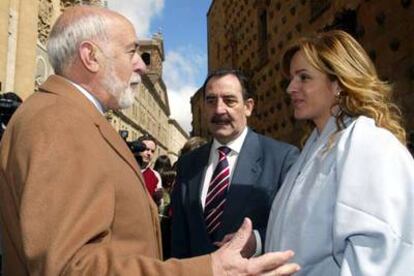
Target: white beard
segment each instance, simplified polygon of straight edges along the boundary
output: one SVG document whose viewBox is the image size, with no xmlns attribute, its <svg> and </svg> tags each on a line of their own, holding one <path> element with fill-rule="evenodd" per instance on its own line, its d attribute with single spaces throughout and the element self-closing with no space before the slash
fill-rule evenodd
<svg viewBox="0 0 414 276">
<path fill-rule="evenodd" d="M 119 96 L 118 101 L 118 105 L 120 109 L 126 109 L 132 106 L 134 102 L 134 99 L 135 93 L 130 85 L 128 85 L 128 87 L 124 90 L 122 90 Z"/>
<path fill-rule="evenodd" d="M 141 78 L 139 74 L 134 72 L 131 77 L 127 84 L 124 84 L 116 74 L 114 70 L 112 64 L 108 69 L 108 76 L 104 79 L 103 84 L 107 92 L 113 96 L 117 100 L 117 104 L 119 109 L 125 109 L 131 107 L 134 102 L 135 98 L 135 92 L 134 90 L 137 84 L 141 82 Z"/>
</svg>

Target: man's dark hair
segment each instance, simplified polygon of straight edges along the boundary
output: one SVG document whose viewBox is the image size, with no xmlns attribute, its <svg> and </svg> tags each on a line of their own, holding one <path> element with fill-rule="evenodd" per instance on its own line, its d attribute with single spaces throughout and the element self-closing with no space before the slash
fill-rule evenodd
<svg viewBox="0 0 414 276">
<path fill-rule="evenodd" d="M 146 141 L 152 141 L 156 144 L 157 144 L 155 139 L 154 137 L 147 133 L 144 134 L 137 139 L 137 141 L 141 142 Z"/>
<path fill-rule="evenodd" d="M 189 152 L 207 143 L 207 141 L 205 138 L 198 136 L 192 136 L 194 137 L 190 137 L 181 149 L 180 152 L 180 156 L 184 155 L 184 154 Z"/>
<path fill-rule="evenodd" d="M 248 79 L 243 73 L 242 71 L 235 69 L 221 69 L 214 71 L 210 72 L 205 81 L 202 87 L 202 92 L 205 97 L 206 87 L 209 81 L 213 78 L 218 78 L 223 77 L 227 75 L 234 75 L 239 81 L 242 88 L 242 95 L 244 100 L 246 100 L 250 98 L 253 98 L 253 93 L 250 87 Z"/>
</svg>

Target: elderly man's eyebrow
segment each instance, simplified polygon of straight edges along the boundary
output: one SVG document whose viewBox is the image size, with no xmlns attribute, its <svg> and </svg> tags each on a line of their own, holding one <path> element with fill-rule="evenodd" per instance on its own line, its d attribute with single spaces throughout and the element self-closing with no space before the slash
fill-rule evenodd
<svg viewBox="0 0 414 276">
<path fill-rule="evenodd" d="M 138 50 L 140 45 L 139 46 L 138 42 L 135 41 L 127 45 L 128 50 L 129 48 L 133 49 Z"/>
</svg>

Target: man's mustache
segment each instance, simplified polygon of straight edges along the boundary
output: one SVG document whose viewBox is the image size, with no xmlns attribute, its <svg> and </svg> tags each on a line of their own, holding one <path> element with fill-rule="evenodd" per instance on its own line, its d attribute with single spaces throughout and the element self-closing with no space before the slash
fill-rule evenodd
<svg viewBox="0 0 414 276">
<path fill-rule="evenodd" d="M 214 115 L 211 119 L 210 122 L 213 123 L 217 124 L 218 123 L 230 123 L 232 119 L 227 116 Z"/>
</svg>

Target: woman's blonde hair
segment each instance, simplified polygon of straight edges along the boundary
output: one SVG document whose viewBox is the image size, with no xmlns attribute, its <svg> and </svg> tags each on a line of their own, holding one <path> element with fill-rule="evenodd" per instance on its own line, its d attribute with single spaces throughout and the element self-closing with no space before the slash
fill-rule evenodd
<svg viewBox="0 0 414 276">
<path fill-rule="evenodd" d="M 342 91 L 338 94 L 338 103 L 340 110 L 336 116 L 338 127 L 343 129 L 343 119 L 345 115 L 355 117 L 362 115 L 369 117 L 375 120 L 377 126 L 387 129 L 392 133 L 405 145 L 406 143 L 406 134 L 404 129 L 401 124 L 401 110 L 391 101 L 392 91 L 391 86 L 387 83 L 380 80 L 373 63 L 361 45 L 350 35 L 344 31 L 336 30 L 332 30 L 301 38 L 287 49 L 282 58 L 283 71 L 287 76 L 289 75 L 290 63 L 295 53 L 301 49 L 310 64 L 320 71 L 325 73 L 332 81 L 337 80 Z"/>
</svg>

